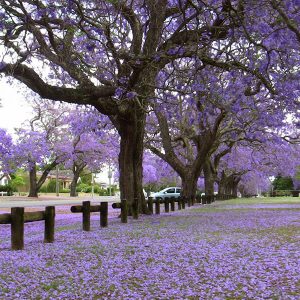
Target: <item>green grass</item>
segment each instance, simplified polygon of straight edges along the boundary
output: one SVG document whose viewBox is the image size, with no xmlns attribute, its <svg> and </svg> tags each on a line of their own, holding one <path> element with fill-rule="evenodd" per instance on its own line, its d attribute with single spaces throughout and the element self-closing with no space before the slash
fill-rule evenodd
<svg viewBox="0 0 300 300">
<path fill-rule="evenodd" d="M 300 204 L 300 197 L 268 197 L 264 198 L 238 198 L 224 201 L 220 201 L 216 203 L 221 203 L 225 205 L 236 205 L 245 204 L 249 205 L 254 204 Z"/>
</svg>

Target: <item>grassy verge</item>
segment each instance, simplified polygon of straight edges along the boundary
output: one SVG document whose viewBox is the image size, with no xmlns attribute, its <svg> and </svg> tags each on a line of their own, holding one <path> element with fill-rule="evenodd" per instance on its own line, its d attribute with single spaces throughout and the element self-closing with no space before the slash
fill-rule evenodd
<svg viewBox="0 0 300 300">
<path fill-rule="evenodd" d="M 249 205 L 254 204 L 300 204 L 300 197 L 266 197 L 264 198 L 239 198 L 223 201 L 219 201 L 218 204 L 221 203 L 225 205 L 238 205 L 245 204 Z"/>
</svg>

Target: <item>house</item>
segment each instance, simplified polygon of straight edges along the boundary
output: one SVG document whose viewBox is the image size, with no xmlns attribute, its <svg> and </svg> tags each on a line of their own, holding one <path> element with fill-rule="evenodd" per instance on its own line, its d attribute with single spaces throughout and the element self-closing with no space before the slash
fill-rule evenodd
<svg viewBox="0 0 300 300">
<path fill-rule="evenodd" d="M 69 170 L 59 170 L 58 173 L 58 181 L 59 181 L 62 188 L 65 189 L 70 189 L 70 186 L 72 181 L 73 175 L 71 171 Z M 48 184 L 50 180 L 56 180 L 56 170 L 52 170 L 48 175 L 46 180 L 44 184 L 46 185 Z M 40 173 L 39 171 L 37 174 L 38 177 L 42 175 L 41 171 Z"/>
<path fill-rule="evenodd" d="M 7 174 L 0 172 L 0 185 L 7 185 L 11 179 L 10 175 L 8 174 Z"/>
</svg>

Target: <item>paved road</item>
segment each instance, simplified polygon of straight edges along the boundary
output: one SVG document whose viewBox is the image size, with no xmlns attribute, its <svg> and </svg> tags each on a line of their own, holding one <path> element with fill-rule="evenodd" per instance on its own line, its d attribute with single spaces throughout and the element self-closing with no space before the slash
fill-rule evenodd
<svg viewBox="0 0 300 300">
<path fill-rule="evenodd" d="M 11 196 L 7 197 L 0 198 L 0 208 L 23 207 L 34 207 L 57 206 L 62 206 L 71 205 L 82 204 L 83 201 L 89 201 L 92 203 L 108 202 L 111 203 L 116 202 L 120 202 L 120 196 L 106 196 L 84 197 L 77 198 L 67 197 L 50 197 L 42 196 L 38 198 L 21 197 L 17 197 Z"/>
</svg>

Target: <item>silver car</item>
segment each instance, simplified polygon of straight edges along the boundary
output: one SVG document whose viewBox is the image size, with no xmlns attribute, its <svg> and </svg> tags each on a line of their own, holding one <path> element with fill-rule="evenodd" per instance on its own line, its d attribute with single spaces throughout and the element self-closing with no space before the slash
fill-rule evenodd
<svg viewBox="0 0 300 300">
<path fill-rule="evenodd" d="M 166 198 L 167 197 L 173 197 L 178 198 L 180 195 L 181 191 L 181 187 L 169 187 L 155 193 L 150 194 L 152 195 L 150 196 L 154 198 L 152 199 L 162 199 L 162 200 Z"/>
</svg>

